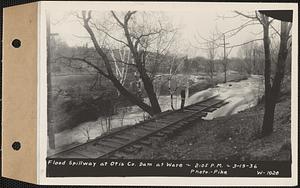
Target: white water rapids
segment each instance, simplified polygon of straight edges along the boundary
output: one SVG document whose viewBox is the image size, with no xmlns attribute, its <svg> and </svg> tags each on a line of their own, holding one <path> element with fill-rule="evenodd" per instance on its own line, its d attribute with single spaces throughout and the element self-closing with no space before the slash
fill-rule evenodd
<svg viewBox="0 0 300 188">
<path fill-rule="evenodd" d="M 233 114 L 251 107 L 257 104 L 258 98 L 262 96 L 264 91 L 263 84 L 263 78 L 260 76 L 253 75 L 246 80 L 243 80 L 239 82 L 228 82 L 224 84 L 219 84 L 214 88 L 210 88 L 196 93 L 191 96 L 187 99 L 187 105 L 195 103 L 205 99 L 212 96 L 217 95 L 219 99 L 223 99 L 229 102 L 228 104 L 207 115 L 206 119 L 212 119 L 216 117 L 225 116 Z M 89 133 L 90 139 L 96 138 L 102 134 L 101 121 L 103 121 L 102 116 L 96 121 L 83 123 L 76 127 L 72 129 L 68 129 L 56 134 L 55 133 L 56 147 L 59 149 L 53 150 L 48 150 L 48 154 L 50 155 L 59 151 L 87 141 L 86 129 Z M 141 109 L 134 105 L 125 115 L 123 121 L 123 125 L 131 125 L 143 120 L 145 113 Z M 163 111 L 169 110 L 171 109 L 170 102 L 170 96 L 159 96 L 159 102 Z M 111 124 L 112 128 L 120 127 L 122 119 L 120 114 L 112 116 Z M 174 106 L 178 108 L 180 107 L 180 97 L 174 97 Z"/>
</svg>

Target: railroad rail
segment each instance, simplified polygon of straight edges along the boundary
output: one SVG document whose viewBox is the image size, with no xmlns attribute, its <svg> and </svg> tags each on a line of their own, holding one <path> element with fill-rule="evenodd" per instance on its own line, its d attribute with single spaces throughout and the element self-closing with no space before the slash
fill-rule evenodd
<svg viewBox="0 0 300 188">
<path fill-rule="evenodd" d="M 214 96 L 194 104 L 185 107 L 184 110 L 166 111 L 153 118 L 111 133 L 96 138 L 90 141 L 50 156 L 47 158 L 124 158 L 126 155 L 121 153 L 133 153 L 140 150 L 144 147 L 148 147 L 152 144 L 151 139 L 160 139 L 188 125 L 195 120 L 201 119 L 207 115 L 207 113 L 212 112 L 228 103 L 228 102 L 215 98 L 218 96 Z"/>
</svg>

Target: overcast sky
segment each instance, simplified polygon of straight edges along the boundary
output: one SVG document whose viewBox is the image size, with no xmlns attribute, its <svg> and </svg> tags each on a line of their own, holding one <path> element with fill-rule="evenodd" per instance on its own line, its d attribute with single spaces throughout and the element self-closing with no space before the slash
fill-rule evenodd
<svg viewBox="0 0 300 188">
<path fill-rule="evenodd" d="M 247 19 L 243 17 L 226 18 L 222 18 L 223 16 L 230 17 L 237 15 L 233 11 L 234 9 L 225 9 L 206 6 L 201 8 L 201 10 L 183 11 L 177 11 L 171 10 L 163 11 L 163 13 L 175 26 L 179 27 L 182 47 L 179 49 L 183 49 L 184 53 L 191 57 L 198 56 L 202 56 L 206 57 L 207 55 L 205 51 L 194 47 L 198 46 L 196 40 L 197 34 L 207 38 L 211 32 L 217 28 L 220 32 L 224 32 L 230 30 L 239 26 L 247 21 Z M 70 8 L 60 9 L 50 8 L 51 20 L 51 33 L 58 33 L 62 40 L 71 46 L 81 46 L 87 43 L 92 46 L 91 40 L 90 40 L 86 31 L 75 16 L 70 15 L 70 11 L 75 10 Z M 262 38 L 262 25 L 255 25 L 253 26 L 249 26 L 240 32 L 234 37 L 230 38 L 227 42 L 229 46 L 239 44 L 258 38 Z M 234 48 L 229 56 L 233 57 L 237 56 L 238 48 Z M 99 16 L 103 10 L 93 9 L 94 13 L 98 11 Z M 223 54 L 220 48 L 219 57 Z M 252 13 L 255 11 L 246 11 L 246 13 Z M 203 41 L 198 37 L 199 41 Z M 77 6 L 77 11 L 80 10 Z"/>
</svg>

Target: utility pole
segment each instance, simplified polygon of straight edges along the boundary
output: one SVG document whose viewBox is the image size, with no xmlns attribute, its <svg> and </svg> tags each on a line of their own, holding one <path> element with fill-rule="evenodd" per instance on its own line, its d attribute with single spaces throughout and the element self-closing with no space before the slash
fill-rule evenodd
<svg viewBox="0 0 300 188">
<path fill-rule="evenodd" d="M 49 146 L 51 149 L 55 149 L 55 134 L 53 124 L 53 115 L 52 111 L 53 111 L 52 101 L 51 88 L 52 90 L 51 77 L 51 51 L 50 38 L 51 32 L 50 16 L 48 12 L 46 14 L 46 29 L 47 47 L 47 111 L 48 111 L 47 115 L 48 131 L 47 130 L 49 142 Z"/>
<path fill-rule="evenodd" d="M 224 76 L 224 83 L 228 82 L 227 81 L 227 60 L 226 49 L 226 45 L 230 43 L 226 43 L 226 37 L 224 33 L 223 34 L 223 44 L 220 45 L 223 45 L 224 50 L 223 54 L 224 52 L 223 62 Z"/>
</svg>

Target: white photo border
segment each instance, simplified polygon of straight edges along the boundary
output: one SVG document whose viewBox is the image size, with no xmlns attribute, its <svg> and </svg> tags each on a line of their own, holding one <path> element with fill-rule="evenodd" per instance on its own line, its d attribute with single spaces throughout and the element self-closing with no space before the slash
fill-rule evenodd
<svg viewBox="0 0 300 188">
<path fill-rule="evenodd" d="M 38 141 L 37 145 L 38 153 L 37 169 L 38 175 L 38 183 L 50 185 L 128 185 L 177 186 L 212 186 L 216 185 L 229 186 L 239 186 L 243 185 L 262 186 L 274 186 L 297 185 L 298 169 L 298 62 L 298 3 L 240 3 L 216 2 L 212 3 L 206 2 L 93 2 L 84 1 L 76 2 L 65 1 L 61 2 L 48 1 L 46 2 L 39 2 L 39 37 L 38 87 Z M 47 138 L 47 77 L 46 54 L 46 9 L 65 9 L 65 7 L 77 9 L 118 10 L 128 10 L 128 9 L 143 10 L 188 11 L 212 8 L 216 11 L 228 9 L 232 10 L 237 9 L 241 11 L 246 11 L 258 9 L 287 10 L 293 10 L 293 21 L 292 34 L 293 38 L 292 47 L 292 67 L 291 118 L 291 135 L 292 157 L 292 178 L 269 178 L 219 177 L 76 177 L 54 178 L 46 177 Z"/>
</svg>

